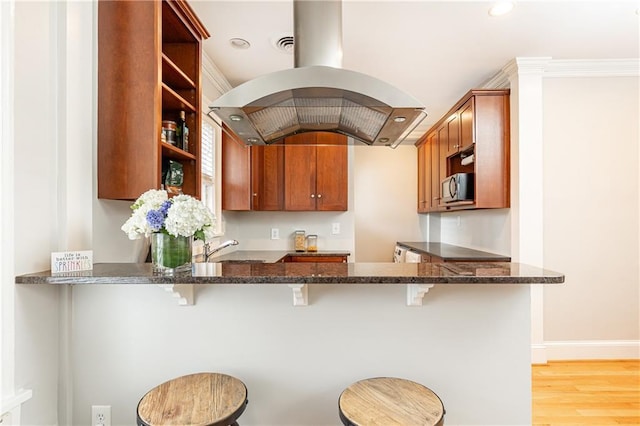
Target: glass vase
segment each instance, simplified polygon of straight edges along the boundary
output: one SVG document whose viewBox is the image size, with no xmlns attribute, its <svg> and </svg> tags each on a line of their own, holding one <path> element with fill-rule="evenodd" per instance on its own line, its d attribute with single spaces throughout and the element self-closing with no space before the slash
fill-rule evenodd
<svg viewBox="0 0 640 426">
<path fill-rule="evenodd" d="M 190 271 L 192 259 L 192 243 L 193 237 L 174 236 L 162 233 L 155 233 L 151 235 L 151 259 L 154 272 L 166 274 L 172 274 L 178 272 Z"/>
</svg>

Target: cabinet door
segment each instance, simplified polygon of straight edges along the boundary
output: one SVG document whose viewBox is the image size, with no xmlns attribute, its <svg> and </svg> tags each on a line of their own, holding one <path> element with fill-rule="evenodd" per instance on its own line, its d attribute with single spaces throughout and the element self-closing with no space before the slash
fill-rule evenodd
<svg viewBox="0 0 640 426">
<path fill-rule="evenodd" d="M 347 256 L 320 256 L 322 255 L 314 256 L 300 256 L 290 255 L 292 256 L 287 256 L 287 260 L 284 262 L 295 262 L 302 263 L 300 262 L 323 263 L 347 263 Z"/>
<path fill-rule="evenodd" d="M 316 209 L 320 211 L 346 211 L 348 208 L 348 182 L 347 151 L 347 138 L 343 135 L 332 133 L 317 133 L 316 168 Z"/>
<path fill-rule="evenodd" d="M 222 176 L 222 210 L 251 210 L 251 153 L 250 148 L 233 139 L 223 131 L 222 140 L 222 166 L 221 170 Z"/>
<path fill-rule="evenodd" d="M 431 153 L 430 160 L 431 187 L 430 196 L 430 204 L 429 211 L 439 211 L 440 195 L 440 184 L 441 180 L 440 175 L 440 154 L 438 133 L 434 133 L 429 139 L 429 149 Z"/>
<path fill-rule="evenodd" d="M 460 117 L 457 112 L 448 119 L 446 124 L 448 128 L 447 142 L 446 147 L 446 156 L 454 155 L 459 151 L 460 145 Z"/>
<path fill-rule="evenodd" d="M 439 157 L 439 182 L 446 178 L 448 175 L 447 165 L 448 147 L 449 136 L 448 135 L 449 130 L 448 123 L 445 123 L 438 128 L 437 133 L 438 144 L 439 152 L 438 159 Z M 440 190 L 438 190 L 438 194 L 440 194 Z"/>
<path fill-rule="evenodd" d="M 426 184 L 426 180 L 425 175 L 427 174 L 427 170 L 425 166 L 425 151 L 429 149 L 426 143 L 423 143 L 417 146 L 417 174 L 418 180 L 417 184 L 418 194 L 418 200 L 417 209 L 418 213 L 422 213 L 426 212 L 427 208 L 427 200 L 425 190 Z"/>
<path fill-rule="evenodd" d="M 284 164 L 285 170 L 284 174 L 285 196 L 285 210 L 300 211 L 316 210 L 316 135 L 313 133 L 304 133 L 285 138 L 284 153 Z"/>
<path fill-rule="evenodd" d="M 281 145 L 272 145 L 270 146 L 252 146 L 251 151 L 252 209 L 263 211 L 278 211 L 284 209 L 284 147 Z"/>
<path fill-rule="evenodd" d="M 432 178 L 432 157 L 431 152 L 433 141 L 436 135 L 433 133 L 426 137 L 418 146 L 418 173 L 418 213 L 426 213 L 431 210 Z"/>
<path fill-rule="evenodd" d="M 474 107 L 474 97 L 471 97 L 460 109 L 459 113 L 460 119 L 460 149 L 466 148 L 475 142 Z"/>
</svg>

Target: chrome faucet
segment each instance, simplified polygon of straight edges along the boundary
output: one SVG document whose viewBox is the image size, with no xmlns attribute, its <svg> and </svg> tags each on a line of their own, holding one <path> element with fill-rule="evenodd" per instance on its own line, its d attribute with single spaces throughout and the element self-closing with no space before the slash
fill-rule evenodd
<svg viewBox="0 0 640 426">
<path fill-rule="evenodd" d="M 227 247 L 234 245 L 238 245 L 240 243 L 236 240 L 229 240 L 222 243 L 216 247 L 212 249 L 210 249 L 210 243 L 208 243 L 208 242 L 204 244 L 204 258 L 205 262 L 208 262 L 210 257 L 217 252 Z"/>
</svg>

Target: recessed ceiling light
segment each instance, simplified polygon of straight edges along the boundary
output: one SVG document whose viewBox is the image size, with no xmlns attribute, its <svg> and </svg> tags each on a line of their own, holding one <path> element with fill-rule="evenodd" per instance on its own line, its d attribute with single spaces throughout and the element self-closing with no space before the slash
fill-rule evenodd
<svg viewBox="0 0 640 426">
<path fill-rule="evenodd" d="M 229 40 L 229 41 L 232 47 L 238 49 L 247 49 L 250 47 L 250 43 L 248 41 L 241 38 L 233 38 Z"/>
<path fill-rule="evenodd" d="M 490 16 L 499 16 L 504 15 L 512 11 L 514 7 L 514 1 L 499 1 L 494 4 L 489 10 L 488 12 Z"/>
<path fill-rule="evenodd" d="M 251 137 L 247 139 L 247 142 L 250 143 L 254 143 L 258 142 L 258 139 L 253 137 Z"/>
<path fill-rule="evenodd" d="M 394 118 L 394 122 L 401 123 L 405 121 L 406 121 L 406 117 L 401 116 L 397 116 Z"/>
<path fill-rule="evenodd" d="M 229 116 L 230 120 L 233 121 L 237 122 L 242 121 L 242 116 L 234 114 L 233 114 Z"/>
</svg>

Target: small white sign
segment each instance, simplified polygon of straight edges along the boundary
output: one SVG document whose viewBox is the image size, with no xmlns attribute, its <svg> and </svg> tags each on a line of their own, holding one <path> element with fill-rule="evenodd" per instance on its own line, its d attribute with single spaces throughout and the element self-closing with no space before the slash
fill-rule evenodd
<svg viewBox="0 0 640 426">
<path fill-rule="evenodd" d="M 52 252 L 51 257 L 51 273 L 62 273 L 92 270 L 93 268 L 93 250 L 88 250 L 86 251 L 60 252 Z"/>
</svg>

